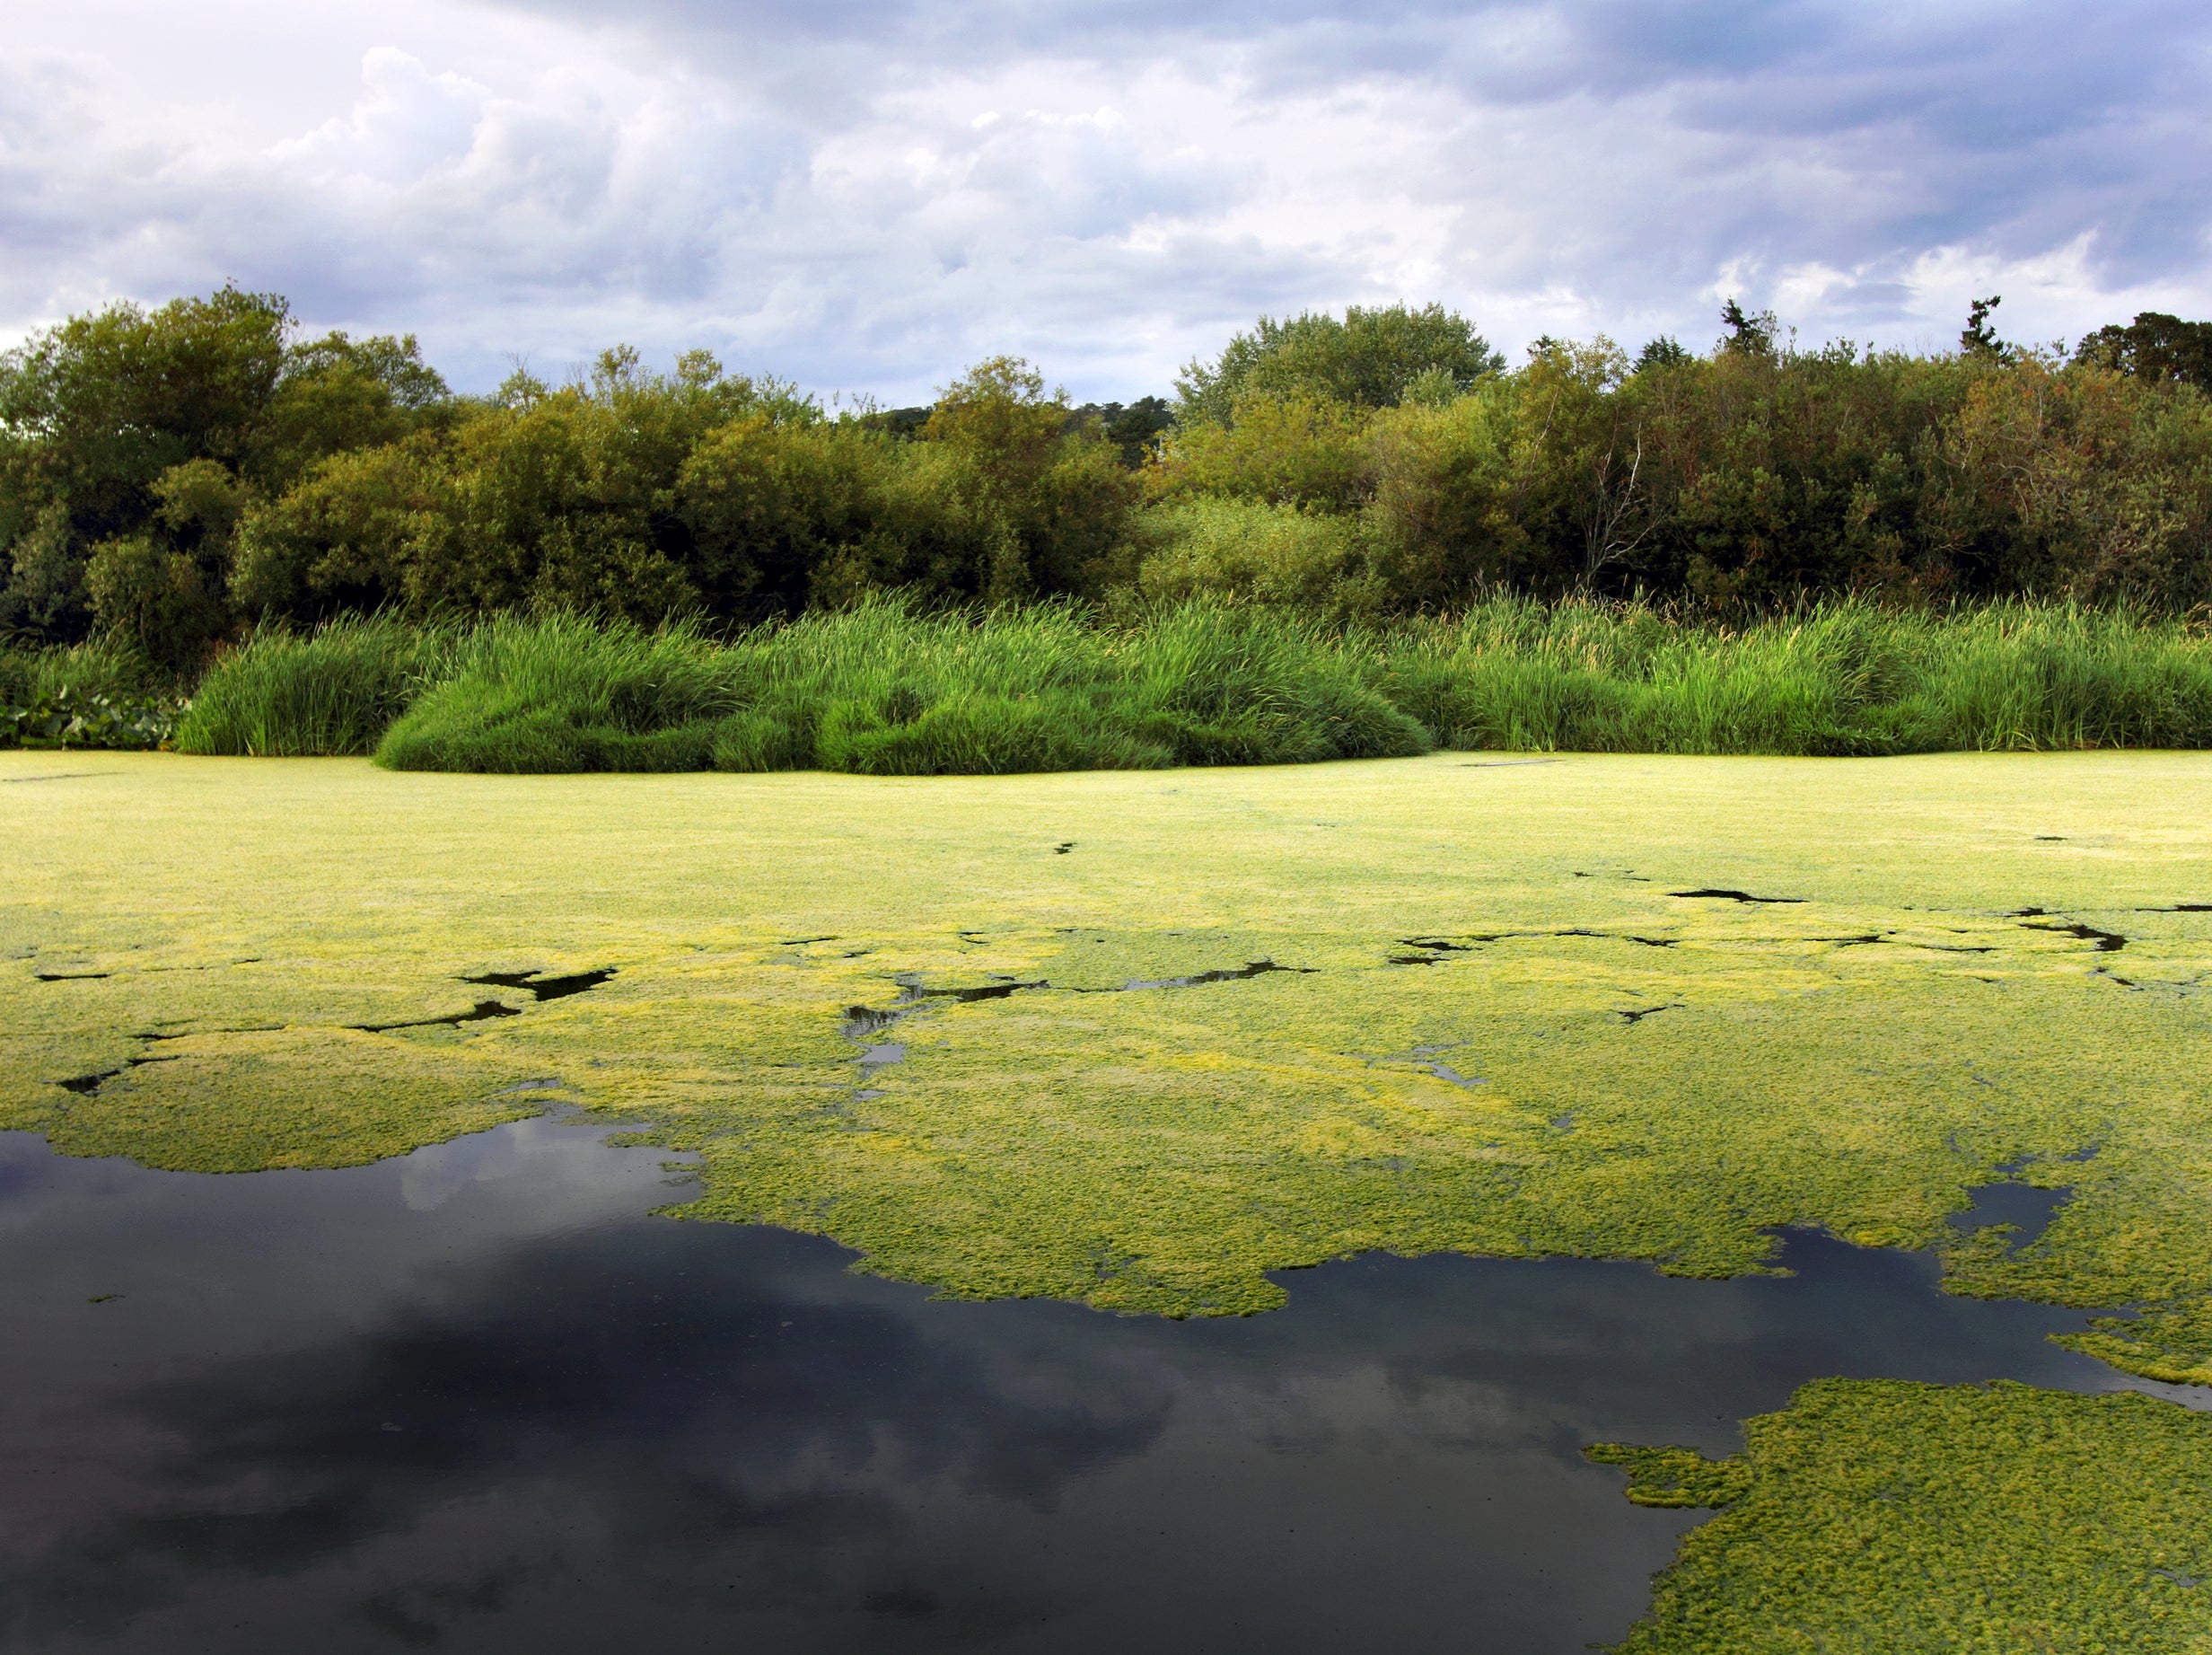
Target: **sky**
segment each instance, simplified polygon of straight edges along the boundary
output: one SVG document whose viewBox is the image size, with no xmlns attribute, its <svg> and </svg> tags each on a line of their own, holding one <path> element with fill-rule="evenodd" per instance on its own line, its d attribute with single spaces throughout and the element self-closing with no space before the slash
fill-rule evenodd
<svg viewBox="0 0 2212 1655">
<path fill-rule="evenodd" d="M 1080 401 L 1169 392 L 1176 370 L 1263 314 L 1433 300 L 1462 312 L 1511 357 L 1538 335 L 1710 344 L 1724 298 L 1773 310 L 1804 339 L 1946 348 L 1973 297 L 2002 294 L 1998 330 L 2014 340 L 2066 339 L 2147 308 L 2212 316 L 2212 5 L 2141 0 L 2067 4 L 1868 0 L 1567 0 L 1506 5 L 1259 0 L 17 0 L 0 51 L 0 342 L 118 298 L 151 302 L 233 283 L 285 295 L 309 327 L 412 333 L 460 390 L 487 390 L 518 363 L 560 379 L 617 341 L 663 362 L 691 346 L 823 394 L 911 403 L 986 355 L 1024 355 Z"/>
</svg>

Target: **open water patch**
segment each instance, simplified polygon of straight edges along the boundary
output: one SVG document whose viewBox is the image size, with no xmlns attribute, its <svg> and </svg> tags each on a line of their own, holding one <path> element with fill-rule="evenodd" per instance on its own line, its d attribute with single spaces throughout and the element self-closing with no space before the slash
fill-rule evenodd
<svg viewBox="0 0 2212 1655">
<path fill-rule="evenodd" d="M 491 973 L 461 977 L 460 981 L 471 984 L 496 986 L 530 991 L 538 1003 L 566 998 L 599 987 L 617 974 L 614 968 L 601 968 L 584 972 L 548 976 L 538 971 L 514 973 Z"/>
<path fill-rule="evenodd" d="M 2126 948 L 2129 939 L 2124 936 L 2081 922 L 2025 923 L 2022 929 L 2058 933 L 2093 942 L 2099 952 L 2117 952 Z"/>
<path fill-rule="evenodd" d="M 469 1023 L 503 1018 L 522 1015 L 520 1011 L 496 999 L 478 1000 L 470 1010 L 445 1016 L 373 1025 L 364 1024 L 346 1026 L 358 1032 L 384 1033 L 408 1029 L 441 1026 L 457 1027 Z"/>
<path fill-rule="evenodd" d="M 853 1274 L 851 1253 L 820 1237 L 653 1216 L 682 1196 L 664 1150 L 604 1146 L 602 1129 L 540 1118 L 356 1169 L 211 1176 L 56 1157 L 34 1136 L 0 1133 L 0 1645 L 57 1651 L 595 1651 L 611 1648 L 1071 1651 L 1477 1648 L 1490 1655 L 1577 1651 L 1624 1634 L 1696 1513 L 1639 1510 L 1620 1498 L 1621 1474 L 1580 1457 L 1589 1441 L 1676 1442 L 1722 1455 L 1740 1446 L 1737 1423 L 1822 1374 L 2155 1390 L 2047 1341 L 2087 1314 L 1943 1295 L 1932 1255 L 1862 1250 L 1813 1232 L 1786 1236 L 1783 1277 L 1693 1281 L 1622 1262 L 1365 1256 L 1283 1274 L 1287 1307 L 1258 1318 L 1168 1323 L 1050 1302 L 935 1303 L 926 1289 Z"/>
<path fill-rule="evenodd" d="M 1672 892 L 1668 894 L 1678 898 L 1725 900 L 1746 905 L 1802 905 L 1806 899 L 1754 894 L 1740 889 L 1699 887 L 1695 889 Z"/>
<path fill-rule="evenodd" d="M 1970 1192 L 1971 1203 L 1968 1209 L 1951 1215 L 1949 1221 L 1953 1229 L 1970 1233 L 1988 1228 L 2006 1231 L 2006 1251 L 2015 1251 L 2039 1239 L 2058 1210 L 2074 1195 L 2072 1186 L 2041 1187 L 2016 1182 L 1999 1182 L 1978 1186 Z"/>
</svg>

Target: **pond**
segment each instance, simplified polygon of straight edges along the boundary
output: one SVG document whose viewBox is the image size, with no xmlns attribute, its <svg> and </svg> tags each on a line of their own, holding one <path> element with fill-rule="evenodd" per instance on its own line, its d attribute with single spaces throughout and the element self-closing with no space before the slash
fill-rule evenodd
<svg viewBox="0 0 2212 1655">
<path fill-rule="evenodd" d="M 1 1326 L 0 1516 L 0 1642 L 36 1651 L 667 1650 L 1331 1651 L 1446 1645 L 1498 1652 L 1576 1651 L 1624 1634 L 1696 1513 L 1637 1510 L 1579 1448 L 1598 1439 L 1734 1449 L 1738 1422 L 1825 1374 L 2155 1390 L 2045 1342 L 2084 1314 L 1944 1296 L 1933 1258 L 1791 1235 L 1785 1277 L 1686 1281 L 1623 1262 L 1364 1257 L 1285 1275 L 1288 1307 L 1260 1317 L 1168 1322 L 1047 1302 L 960 1303 L 851 1272 L 852 1254 L 819 1237 L 653 1215 L 687 1194 L 663 1151 L 607 1147 L 605 1127 L 531 1120 L 353 1170 L 204 1175 L 53 1156 L 36 1136 L 0 1133 Z M 2034 1225 L 2050 1197 L 1992 1190 L 1982 1216 Z"/>
</svg>

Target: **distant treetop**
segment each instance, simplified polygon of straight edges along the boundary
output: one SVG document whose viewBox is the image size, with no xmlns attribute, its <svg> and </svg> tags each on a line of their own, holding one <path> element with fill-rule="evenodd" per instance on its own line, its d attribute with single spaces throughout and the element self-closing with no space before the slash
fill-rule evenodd
<svg viewBox="0 0 2212 1655">
<path fill-rule="evenodd" d="M 1997 334 L 1989 321 L 1991 313 L 2002 302 L 2001 295 L 1971 300 L 1969 320 L 1960 337 L 1960 354 L 1971 357 L 2008 361 L 2014 354 L 2013 348 Z"/>
<path fill-rule="evenodd" d="M 1774 354 L 1779 328 L 1778 320 L 1770 309 L 1748 313 L 1735 298 L 1731 297 L 1724 304 L 1720 318 L 1730 332 L 1720 343 L 1721 349 L 1729 353 L 1769 357 Z"/>
<path fill-rule="evenodd" d="M 1352 306 L 1341 320 L 1330 313 L 1305 313 L 1294 319 L 1260 318 L 1253 330 L 1237 334 L 1213 364 L 1193 359 L 1177 381 L 1179 419 L 1230 423 L 1239 401 L 1252 395 L 1286 397 L 1301 393 L 1369 408 L 1396 406 L 1418 391 L 1419 401 L 1434 400 L 1441 390 L 1463 391 L 1481 376 L 1502 370 L 1504 361 L 1466 318 L 1435 303 L 1417 310 L 1401 304 L 1373 309 Z"/>
<path fill-rule="evenodd" d="M 2109 368 L 2146 379 L 2188 383 L 2212 391 L 2212 321 L 2187 321 L 2162 313 L 2140 313 L 2125 327 L 2111 323 L 2081 339 L 2075 355 L 2076 362 Z"/>
</svg>

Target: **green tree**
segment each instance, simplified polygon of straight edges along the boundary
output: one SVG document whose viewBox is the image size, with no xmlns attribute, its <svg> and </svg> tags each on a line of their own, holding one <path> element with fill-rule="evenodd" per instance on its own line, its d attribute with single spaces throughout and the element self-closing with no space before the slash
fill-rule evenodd
<svg viewBox="0 0 2212 1655">
<path fill-rule="evenodd" d="M 1356 510 L 1372 493 L 1373 476 L 1364 433 L 1374 411 L 1299 389 L 1279 395 L 1251 394 L 1236 404 L 1233 421 L 1191 420 L 1180 426 L 1162 447 L 1159 465 L 1146 480 L 1159 498 L 1192 494 L 1227 496 L 1322 511 Z"/>
<path fill-rule="evenodd" d="M 1728 332 L 1719 347 L 1725 353 L 1758 357 L 1771 357 L 1776 352 L 1779 325 L 1773 311 L 1746 312 L 1734 296 L 1725 301 L 1720 316 Z"/>
<path fill-rule="evenodd" d="M 701 585 L 704 570 L 680 489 L 685 465 L 713 433 L 745 417 L 805 426 L 820 420 L 820 409 L 784 383 L 727 374 L 708 353 L 689 353 L 667 374 L 647 371 L 634 348 L 604 351 L 586 377 L 557 390 L 519 370 L 488 400 L 400 441 L 329 457 L 285 495 L 249 510 L 240 529 L 239 597 L 255 611 L 311 620 L 340 610 L 393 604 L 416 612 L 480 612 L 535 605 L 604 612 L 646 621 L 742 597 Z"/>
<path fill-rule="evenodd" d="M 1178 379 L 1178 422 L 1232 423 L 1239 403 L 1251 398 L 1313 397 L 1369 409 L 1395 406 L 1427 374 L 1426 393 L 1433 401 L 1439 375 L 1457 392 L 1502 368 L 1503 360 L 1464 317 L 1435 303 L 1417 310 L 1401 304 L 1372 309 L 1352 306 L 1342 319 L 1321 312 L 1279 321 L 1262 315 L 1253 330 L 1237 334 L 1215 362 L 1192 361 Z"/>
<path fill-rule="evenodd" d="M 2162 313 L 2140 313 L 2126 326 L 2106 325 L 2083 339 L 2076 348 L 2074 359 L 2079 365 L 2099 366 L 2144 379 L 2191 384 L 2212 393 L 2212 321 L 2190 321 Z"/>
<path fill-rule="evenodd" d="M 1971 300 L 1969 320 L 1960 337 L 1960 351 L 1962 356 L 1984 361 L 2010 361 L 2016 353 L 1996 332 L 1989 321 L 1990 313 L 2002 303 L 2001 295 Z"/>
<path fill-rule="evenodd" d="M 206 298 L 180 298 L 151 311 L 126 303 L 68 320 L 0 357 L 0 624 L 51 641 L 69 640 L 103 625 L 146 645 L 183 671 L 229 621 L 228 584 L 236 527 L 254 501 L 275 497 L 333 453 L 394 440 L 420 422 L 439 418 L 450 399 L 411 338 L 355 341 L 341 332 L 303 342 L 285 300 L 231 286 Z M 152 627 L 147 605 L 166 591 L 180 612 Z M 101 548 L 109 548 L 99 580 L 91 577 Z"/>
<path fill-rule="evenodd" d="M 692 533 L 696 558 L 694 579 L 711 610 L 724 616 L 794 615 L 807 606 L 821 570 L 868 567 L 885 528 L 885 498 L 890 475 L 902 461 L 908 445 L 862 418 L 800 424 L 756 411 L 726 423 L 705 440 L 686 461 L 679 483 L 678 506 Z"/>
<path fill-rule="evenodd" d="M 1093 422 L 1074 420 L 1063 392 L 1046 393 L 1040 374 L 1020 358 L 996 357 L 979 364 L 944 389 L 902 471 L 909 541 L 900 559 L 903 578 L 931 596 L 974 597 L 998 602 L 1090 590 L 1123 547 L 1139 486 L 1121 463 L 1118 451 Z"/>
<path fill-rule="evenodd" d="M 1165 399 L 1147 395 L 1132 403 L 1086 404 L 1074 410 L 1073 418 L 1097 422 L 1108 440 L 1115 445 L 1124 465 L 1135 470 L 1154 454 L 1159 438 L 1173 427 L 1173 410 Z"/>
</svg>

